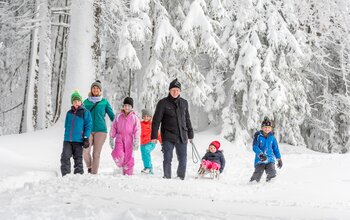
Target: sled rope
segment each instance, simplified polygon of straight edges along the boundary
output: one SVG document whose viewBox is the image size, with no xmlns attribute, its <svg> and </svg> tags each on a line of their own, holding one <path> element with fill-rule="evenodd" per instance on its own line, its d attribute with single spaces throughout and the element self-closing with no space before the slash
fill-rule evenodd
<svg viewBox="0 0 350 220">
<path fill-rule="evenodd" d="M 196 163 L 194 164 L 198 163 L 199 159 L 200 161 L 200 156 L 197 150 L 193 141 L 191 142 L 192 148 L 192 159 L 193 163 Z"/>
</svg>

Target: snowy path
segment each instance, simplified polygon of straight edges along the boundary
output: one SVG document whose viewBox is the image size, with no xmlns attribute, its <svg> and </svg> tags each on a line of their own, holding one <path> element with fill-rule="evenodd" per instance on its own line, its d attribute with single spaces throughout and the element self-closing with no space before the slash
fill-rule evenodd
<svg viewBox="0 0 350 220">
<path fill-rule="evenodd" d="M 51 129 L 47 131 L 37 132 L 31 135 L 4 136 L 0 140 L 5 146 L 0 148 L 0 164 L 7 169 L 0 171 L 0 219 L 138 219 L 350 219 L 350 194 L 349 190 L 350 180 L 350 155 L 335 155 L 321 154 L 291 146 L 281 145 L 281 149 L 284 161 L 284 166 L 282 170 L 278 170 L 278 179 L 270 183 L 248 184 L 249 177 L 253 171 L 252 162 L 254 153 L 223 141 L 227 166 L 221 180 L 199 179 L 194 179 L 194 175 L 198 166 L 192 163 L 189 150 L 189 156 L 187 177 L 185 181 L 177 179 L 166 180 L 161 178 L 161 154 L 159 148 L 155 150 L 154 155 L 155 175 L 149 176 L 138 174 L 141 169 L 140 152 L 136 152 L 136 175 L 129 177 L 119 175 L 113 175 L 113 164 L 109 158 L 110 151 L 106 144 L 103 153 L 101 174 L 95 176 L 89 175 L 70 175 L 64 178 L 54 176 L 58 170 L 61 145 L 60 137 L 54 137 L 61 129 Z M 200 155 L 204 153 L 207 143 L 214 139 L 219 139 L 211 132 L 204 132 L 197 135 L 197 145 Z M 45 141 L 39 142 L 38 138 L 47 137 Z M 47 142 L 57 145 L 48 147 Z M 16 140 L 16 146 L 9 146 Z M 36 156 L 40 152 L 41 157 Z M 26 147 L 21 146 L 24 142 Z"/>
</svg>

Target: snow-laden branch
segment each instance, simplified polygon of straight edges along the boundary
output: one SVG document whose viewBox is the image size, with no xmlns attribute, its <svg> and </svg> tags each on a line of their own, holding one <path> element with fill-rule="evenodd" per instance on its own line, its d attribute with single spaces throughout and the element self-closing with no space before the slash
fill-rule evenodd
<svg viewBox="0 0 350 220">
<path fill-rule="evenodd" d="M 17 108 L 23 104 L 22 102 L 13 107 L 2 112 L 0 113 L 4 114 L 13 110 Z"/>
<path fill-rule="evenodd" d="M 52 26 L 61 26 L 67 28 L 71 27 L 70 26 L 70 25 L 66 23 L 61 22 L 59 23 L 51 23 Z"/>
<path fill-rule="evenodd" d="M 59 7 L 55 8 L 51 8 L 51 12 L 54 13 L 55 12 L 66 11 L 70 11 L 70 7 Z"/>
</svg>

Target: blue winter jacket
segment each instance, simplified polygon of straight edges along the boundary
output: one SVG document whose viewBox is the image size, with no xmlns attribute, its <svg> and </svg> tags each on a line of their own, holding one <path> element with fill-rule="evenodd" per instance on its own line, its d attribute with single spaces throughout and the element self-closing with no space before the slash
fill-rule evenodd
<svg viewBox="0 0 350 220">
<path fill-rule="evenodd" d="M 277 142 L 273 134 L 273 132 L 271 132 L 265 137 L 262 130 L 257 132 L 256 132 L 254 136 L 253 146 L 253 150 L 255 153 L 255 167 L 257 164 L 268 163 L 275 163 L 275 158 L 279 159 L 282 157 L 281 156 Z M 259 154 L 264 153 L 267 157 L 267 160 L 263 162 L 264 161 L 260 161 Z"/>
<path fill-rule="evenodd" d="M 73 142 L 83 142 L 83 138 L 85 137 L 89 138 L 92 128 L 92 120 L 90 112 L 82 105 L 76 110 L 72 105 L 71 109 L 67 112 L 65 120 L 65 126 L 64 141 Z"/>
</svg>

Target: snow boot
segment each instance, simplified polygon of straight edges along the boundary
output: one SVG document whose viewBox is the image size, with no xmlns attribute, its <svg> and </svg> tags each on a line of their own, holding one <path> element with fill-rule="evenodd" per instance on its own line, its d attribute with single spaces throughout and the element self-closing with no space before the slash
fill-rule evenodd
<svg viewBox="0 0 350 220">
<path fill-rule="evenodd" d="M 276 177 L 276 175 L 272 176 L 267 176 L 266 178 L 266 182 L 270 182 L 272 179 Z"/>
<path fill-rule="evenodd" d="M 141 170 L 141 173 L 146 174 L 153 174 L 153 171 L 152 170 L 148 168 L 143 168 L 145 169 Z"/>
</svg>

